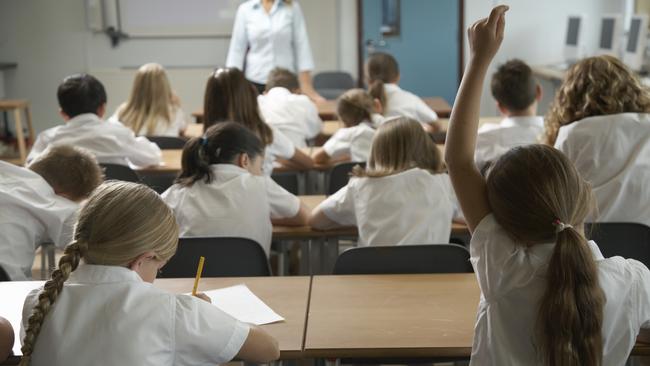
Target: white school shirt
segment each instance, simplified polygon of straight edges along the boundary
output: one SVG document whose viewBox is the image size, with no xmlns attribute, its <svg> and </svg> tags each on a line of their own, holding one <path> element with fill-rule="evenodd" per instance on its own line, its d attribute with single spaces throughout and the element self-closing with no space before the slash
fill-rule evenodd
<svg viewBox="0 0 650 366">
<path fill-rule="evenodd" d="M 371 121 L 365 121 L 355 126 L 338 129 L 326 142 L 323 146 L 323 149 L 331 159 L 337 159 L 347 154 L 350 156 L 352 162 L 366 162 L 369 158 L 373 139 L 376 132 Z"/>
<path fill-rule="evenodd" d="M 475 160 L 478 166 L 495 161 L 513 147 L 521 146 L 538 143 L 540 137 L 544 131 L 544 122 L 543 117 L 537 116 L 518 116 L 505 118 L 498 124 L 485 124 L 478 129 L 477 144 L 475 154 Z"/>
<path fill-rule="evenodd" d="M 387 83 L 384 87 L 386 98 L 386 104 L 383 115 L 386 117 L 407 117 L 423 123 L 429 123 L 437 120 L 438 118 L 437 114 L 419 97 L 412 93 L 402 89 L 397 84 Z"/>
<path fill-rule="evenodd" d="M 319 116 L 317 107 L 306 95 L 294 94 L 284 87 L 274 87 L 265 94 L 258 96 L 258 102 L 261 114 L 266 122 L 270 125 L 274 126 L 293 142 L 295 147 L 300 148 L 307 146 L 306 140 L 316 137 L 322 131 L 322 121 Z"/>
<path fill-rule="evenodd" d="M 179 295 L 168 293 L 141 279 L 137 273 L 125 267 L 113 266 L 87 265 L 82 263 L 70 276 L 46 317 L 36 342 L 31 362 L 33 366 L 103 365 L 107 366 L 120 365 L 160 366 L 165 365 L 212 365 L 229 361 L 238 353 L 248 336 L 250 326 L 233 318 L 210 303 L 188 295 Z M 22 335 L 31 312 L 38 300 L 38 289 L 27 296 L 23 310 Z"/>
<path fill-rule="evenodd" d="M 132 131 L 119 122 L 103 120 L 93 113 L 79 115 L 71 119 L 64 124 L 45 130 L 39 134 L 27 159 L 31 161 L 43 152 L 48 146 L 63 145 L 70 145 L 83 148 L 94 154 L 99 163 L 105 163 L 143 167 L 158 165 L 162 159 L 162 154 L 157 145 L 142 137 L 136 137 Z"/>
<path fill-rule="evenodd" d="M 262 246 L 268 255 L 270 251 L 272 232 L 271 218 L 292 218 L 298 213 L 300 206 L 299 199 L 281 187 L 268 176 L 254 176 L 246 170 L 233 164 L 217 164 L 210 167 L 214 179 L 209 184 L 202 180 L 187 188 L 176 183 L 161 195 L 163 200 L 172 208 L 179 226 L 180 237 L 197 236 L 241 237 L 254 240 Z"/>
<path fill-rule="evenodd" d="M 600 222 L 635 222 L 650 226 L 650 114 L 623 113 L 619 114 L 591 117 L 561 127 L 554 146 L 564 153 L 575 165 L 581 176 L 591 184 L 598 206 L 598 214 L 589 219 Z"/>
<path fill-rule="evenodd" d="M 284 1 L 280 0 L 275 1 L 268 15 L 260 0 L 249 0 L 239 6 L 236 15 L 226 63 L 226 67 L 236 67 L 243 70 L 246 65 L 245 74 L 247 79 L 259 84 L 266 84 L 269 73 L 274 67 L 282 67 L 295 73 L 313 70 L 314 64 L 305 23 L 301 9 L 297 1 L 288 4 Z"/>
<path fill-rule="evenodd" d="M 78 204 L 55 194 L 53 188 L 38 174 L 28 169 L 0 161 L 0 265 L 12 280 L 27 280 L 32 278 L 31 272 L 36 250 L 41 244 L 48 242 L 54 243 L 59 249 L 65 247 L 71 240 Z"/>
<path fill-rule="evenodd" d="M 533 340 L 539 302 L 546 288 L 545 273 L 555 244 L 540 244 L 529 247 L 516 244 L 496 221 L 493 215 L 489 213 L 479 224 L 473 234 L 470 245 L 471 261 L 476 274 L 481 292 L 470 365 L 543 365 L 536 354 Z M 604 291 L 606 299 L 603 322 L 603 365 L 624 365 L 635 343 L 640 327 L 650 327 L 650 271 L 641 263 L 635 260 L 616 257 L 604 259 L 596 243 L 590 241 L 588 245 L 597 264 L 600 286 Z"/>
<path fill-rule="evenodd" d="M 187 128 L 188 123 L 185 117 L 184 112 L 179 106 L 171 109 L 171 114 L 173 118 L 171 122 L 168 122 L 163 119 L 159 119 L 155 125 L 154 131 L 151 134 L 147 133 L 147 126 L 143 126 L 137 134 L 139 136 L 158 136 L 179 137 L 181 132 Z M 119 107 L 109 119 L 109 121 L 120 122 L 119 115 L 126 104 L 124 103 Z"/>
<path fill-rule="evenodd" d="M 282 159 L 289 160 L 295 155 L 296 149 L 292 141 L 276 127 L 272 125 L 269 125 L 273 134 L 273 142 L 269 145 L 266 146 L 264 160 L 262 169 L 264 174 L 268 176 L 272 174 L 274 164 L 277 159 Z"/>
<path fill-rule="evenodd" d="M 422 244 L 439 244 L 448 243 L 450 238 L 453 207 L 451 196 L 452 187 L 449 178 L 446 174 L 433 174 L 420 168 L 413 168 L 397 174 L 378 178 L 351 178 L 348 185 L 329 197 L 318 206 L 329 219 L 343 226 L 358 226 L 359 234 L 358 246 L 366 246 Z"/>
</svg>

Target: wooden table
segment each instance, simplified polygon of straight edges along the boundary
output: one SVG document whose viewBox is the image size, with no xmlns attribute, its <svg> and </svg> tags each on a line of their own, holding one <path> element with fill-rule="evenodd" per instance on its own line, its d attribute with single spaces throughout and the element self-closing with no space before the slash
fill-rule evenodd
<svg viewBox="0 0 650 366">
<path fill-rule="evenodd" d="M 171 150 L 162 150 L 162 161 L 161 165 L 148 167 L 137 169 L 137 173 L 148 174 L 155 174 L 176 173 L 180 172 L 181 168 L 182 149 L 173 149 Z"/>
</svg>

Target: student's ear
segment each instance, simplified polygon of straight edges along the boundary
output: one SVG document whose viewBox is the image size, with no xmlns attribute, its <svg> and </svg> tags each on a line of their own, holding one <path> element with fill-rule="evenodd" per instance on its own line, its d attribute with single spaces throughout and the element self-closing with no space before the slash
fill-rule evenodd
<svg viewBox="0 0 650 366">
<path fill-rule="evenodd" d="M 130 263 L 128 264 L 128 268 L 136 272 L 140 272 L 141 269 L 146 262 L 155 258 L 156 258 L 156 256 L 155 252 L 151 251 L 147 251 L 142 254 L 135 259 Z"/>
<path fill-rule="evenodd" d="M 63 108 L 59 108 L 59 113 L 63 120 L 66 121 L 70 120 L 70 117 L 61 109 Z"/>
<path fill-rule="evenodd" d="M 510 115 L 510 111 L 506 108 L 499 102 L 497 100 L 496 105 L 498 109 L 501 114 L 501 115 L 506 116 Z"/>
<path fill-rule="evenodd" d="M 540 102 L 543 96 L 543 90 L 540 84 L 537 84 L 536 87 L 536 95 L 535 100 L 538 102 Z"/>
<path fill-rule="evenodd" d="M 106 103 L 104 103 L 98 107 L 96 114 L 98 117 L 103 118 L 106 112 Z"/>
<path fill-rule="evenodd" d="M 382 114 L 383 114 L 383 107 L 380 100 L 378 98 L 374 98 L 373 100 L 374 108 L 375 113 Z"/>
<path fill-rule="evenodd" d="M 248 170 L 249 167 L 251 163 L 250 158 L 247 153 L 240 153 L 237 159 L 237 165 L 240 167 Z"/>
</svg>

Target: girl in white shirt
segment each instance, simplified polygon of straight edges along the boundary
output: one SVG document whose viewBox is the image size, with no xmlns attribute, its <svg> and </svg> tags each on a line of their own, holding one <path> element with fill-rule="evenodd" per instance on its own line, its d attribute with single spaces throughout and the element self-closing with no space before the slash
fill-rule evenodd
<svg viewBox="0 0 650 366">
<path fill-rule="evenodd" d="M 178 98 L 172 91 L 165 69 L 158 63 L 149 63 L 140 67 L 136 73 L 130 96 L 126 103 L 121 104 L 110 119 L 121 122 L 140 136 L 168 136 L 175 137 L 182 136 L 187 127 L 187 123 Z"/>
<path fill-rule="evenodd" d="M 277 341 L 261 329 L 238 321 L 211 305 L 207 296 L 175 295 L 155 288 L 152 284 L 158 272 L 175 253 L 178 240 L 178 229 L 171 211 L 154 191 L 142 185 L 124 182 L 108 182 L 99 187 L 85 204 L 80 212 L 72 242 L 67 246 L 56 270 L 42 288 L 28 294 L 23 311 L 23 355 L 20 365 L 48 365 L 52 366 L 77 365 L 195 365 L 223 363 L 235 357 L 252 362 L 266 363 L 279 357 Z"/>
<path fill-rule="evenodd" d="M 615 57 L 600 56 L 585 59 L 574 65 L 568 72 L 562 86 L 558 92 L 546 122 L 546 143 L 562 151 L 576 166 L 581 175 L 592 185 L 598 206 L 597 213 L 589 216 L 588 220 L 603 222 L 635 222 L 650 226 L 650 128 L 650 90 L 641 84 L 637 76 Z"/>
<path fill-rule="evenodd" d="M 475 166 L 474 155 L 479 118 L 482 85 L 490 63 L 497 51 L 503 38 L 507 5 L 494 7 L 488 19 L 481 19 L 469 28 L 470 60 L 461 83 L 452 114 L 446 144 L 445 158 L 454 187 L 468 225 L 473 235 L 470 245 L 471 259 L 481 292 L 470 365 L 624 365 L 641 327 L 650 327 L 650 271 L 639 261 L 618 257 L 604 259 L 595 242 L 585 240 L 583 223 L 592 206 L 592 194 L 590 186 L 561 152 L 545 145 L 530 145 L 514 148 L 498 159 L 484 178 Z"/>
<path fill-rule="evenodd" d="M 227 121 L 239 123 L 253 131 L 261 140 L 265 149 L 263 169 L 264 174 L 271 176 L 275 160 L 283 159 L 298 169 L 310 169 L 313 165 L 313 161 L 309 156 L 297 149 L 289 139 L 276 128 L 265 123 L 260 113 L 257 101 L 257 93 L 252 85 L 244 76 L 243 72 L 236 68 L 219 68 L 208 79 L 205 92 L 204 105 L 204 130 L 215 124 Z"/>
<path fill-rule="evenodd" d="M 383 117 L 376 112 L 381 112 L 381 106 L 378 100 L 374 100 L 364 89 L 351 89 L 339 97 L 337 104 L 337 113 L 345 127 L 337 131 L 322 147 L 315 150 L 313 157 L 315 163 L 322 164 L 331 164 L 342 161 L 367 162 L 369 155 L 377 125 L 383 122 Z"/>
<path fill-rule="evenodd" d="M 163 200 L 173 209 L 182 236 L 203 236 L 242 237 L 251 239 L 259 243 L 269 255 L 272 236 L 272 223 L 288 225 L 305 225 L 308 217 L 307 209 L 302 206 L 298 198 L 282 188 L 269 177 L 262 174 L 263 147 L 259 139 L 249 130 L 235 122 L 224 122 L 209 128 L 204 137 L 191 139 L 183 150 L 182 169 L 176 184 L 163 193 Z"/>
<path fill-rule="evenodd" d="M 440 173 L 442 166 L 439 150 L 417 121 L 406 118 L 399 118 L 387 122 L 380 126 L 374 140 L 367 170 L 355 169 L 353 178 L 349 181 L 348 185 L 329 197 L 313 210 L 309 224 L 315 228 L 322 229 L 345 226 L 359 226 L 359 245 L 443 244 L 449 242 L 453 214 L 452 191 L 448 175 Z"/>
</svg>

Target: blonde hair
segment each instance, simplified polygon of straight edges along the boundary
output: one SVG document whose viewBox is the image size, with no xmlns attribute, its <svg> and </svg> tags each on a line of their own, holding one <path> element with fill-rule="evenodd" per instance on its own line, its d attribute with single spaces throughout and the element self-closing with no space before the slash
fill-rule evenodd
<svg viewBox="0 0 650 366">
<path fill-rule="evenodd" d="M 581 176 L 566 156 L 552 147 L 544 145 L 530 145 L 512 149 L 497 160 L 488 172 L 486 189 L 490 207 L 496 220 L 517 243 L 525 246 L 555 242 L 546 273 L 546 288 L 539 302 L 535 341 L 539 356 L 546 365 L 602 365 L 602 327 L 605 296 L 599 284 L 597 266 L 586 239 L 579 230 L 594 206 L 594 200 L 590 186 Z M 562 229 L 559 223 L 572 224 L 573 228 Z"/>
<path fill-rule="evenodd" d="M 381 125 L 374 136 L 367 168 L 363 170 L 358 165 L 353 171 L 354 176 L 381 177 L 397 174 L 416 167 L 427 170 L 433 173 L 438 173 L 442 171 L 442 164 L 441 153 L 431 138 L 423 129 L 420 123 L 407 117 L 401 117 L 386 122 Z"/>
<path fill-rule="evenodd" d="M 104 178 L 103 172 L 96 159 L 91 153 L 84 149 L 78 147 L 67 145 L 49 146 L 45 151 L 29 164 L 28 168 L 38 174 L 52 187 L 56 194 L 62 195 L 74 201 L 79 201 L 85 199 L 91 194 L 93 190 L 103 182 Z"/>
<path fill-rule="evenodd" d="M 364 121 L 371 121 L 371 117 L 374 110 L 374 100 L 364 89 L 352 89 L 347 91 L 337 99 L 337 113 L 343 124 L 347 127 L 355 126 Z"/>
<path fill-rule="evenodd" d="M 569 69 L 561 87 L 556 94 L 552 105 L 546 118 L 544 143 L 554 145 L 560 127 L 588 117 L 629 112 L 644 113 L 650 112 L 650 91 L 642 85 L 636 75 L 619 60 L 614 57 L 605 55 L 583 59 Z"/>
<path fill-rule="evenodd" d="M 32 354 L 44 320 L 63 289 L 64 282 L 68 279 L 70 273 L 76 269 L 81 259 L 90 264 L 117 266 L 127 266 L 140 255 L 148 251 L 154 251 L 158 260 L 166 261 L 174 255 L 178 240 L 178 228 L 173 214 L 157 193 L 143 185 L 126 182 L 110 181 L 98 187 L 81 209 L 75 229 L 73 241 L 66 247 L 58 266 L 39 294 L 38 301 L 29 318 L 22 349 L 23 355 L 20 365 L 25 366 L 30 364 Z"/>
<path fill-rule="evenodd" d="M 167 126 L 171 124 L 178 107 L 178 102 L 174 96 L 167 76 L 165 70 L 160 64 L 154 63 L 149 63 L 138 68 L 128 101 L 120 107 L 118 114 L 118 119 L 138 135 L 144 127 L 147 135 L 153 135 L 160 120 Z"/>
</svg>

